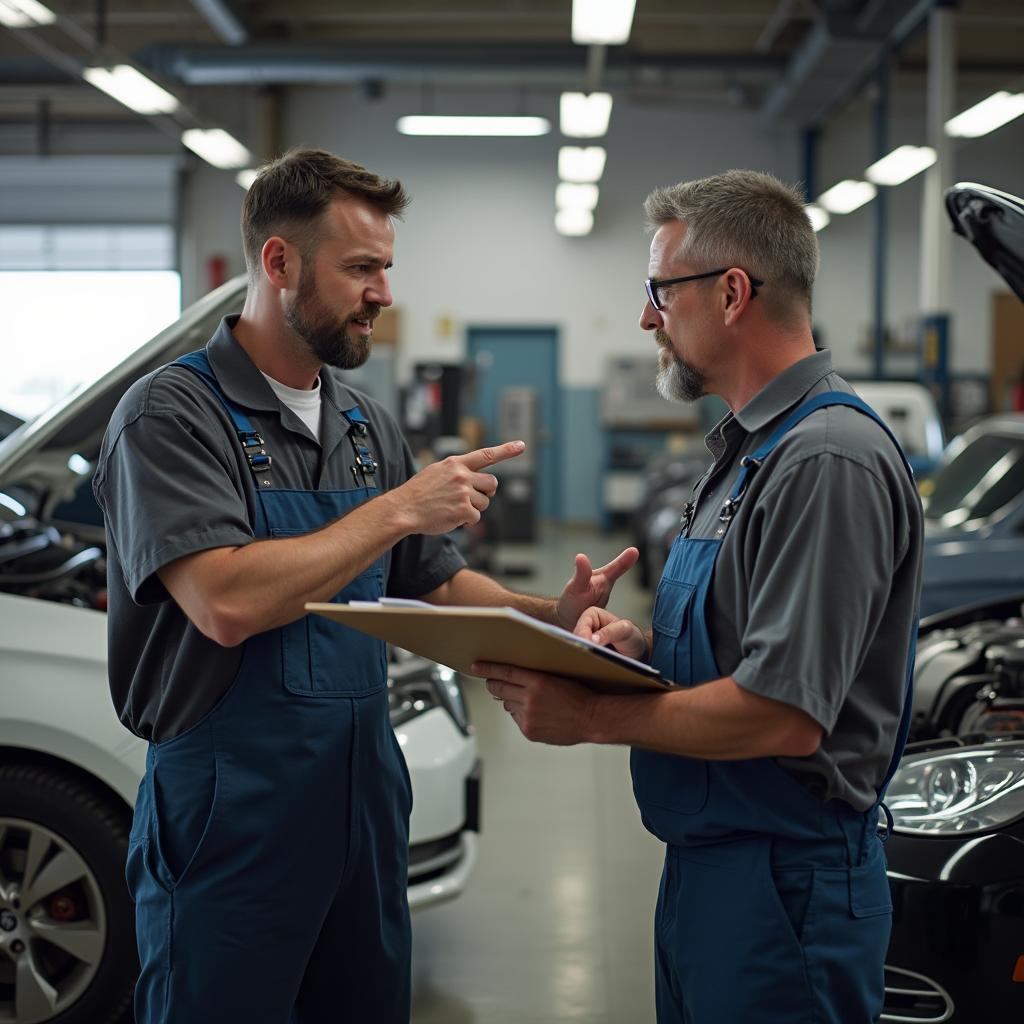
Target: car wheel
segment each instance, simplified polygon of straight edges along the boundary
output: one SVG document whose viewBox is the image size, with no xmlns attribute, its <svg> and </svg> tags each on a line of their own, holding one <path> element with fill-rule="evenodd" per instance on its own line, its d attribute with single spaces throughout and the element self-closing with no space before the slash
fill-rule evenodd
<svg viewBox="0 0 1024 1024">
<path fill-rule="evenodd" d="M 132 987 L 138 971 L 132 908 L 124 878 L 129 814 L 82 783 L 53 769 L 26 764 L 0 767 L 0 1020 L 25 1024 L 115 1024 L 129 1020 Z"/>
</svg>

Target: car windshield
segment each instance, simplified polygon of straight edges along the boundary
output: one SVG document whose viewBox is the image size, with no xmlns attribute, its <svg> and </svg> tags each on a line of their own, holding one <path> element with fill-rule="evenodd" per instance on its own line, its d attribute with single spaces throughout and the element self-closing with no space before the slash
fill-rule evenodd
<svg viewBox="0 0 1024 1024">
<path fill-rule="evenodd" d="M 963 449 L 935 478 L 933 491 L 926 510 L 928 519 L 950 527 L 962 525 L 970 521 L 985 519 L 1010 503 L 1024 491 L 1024 437 L 994 433 L 980 436 Z"/>
</svg>

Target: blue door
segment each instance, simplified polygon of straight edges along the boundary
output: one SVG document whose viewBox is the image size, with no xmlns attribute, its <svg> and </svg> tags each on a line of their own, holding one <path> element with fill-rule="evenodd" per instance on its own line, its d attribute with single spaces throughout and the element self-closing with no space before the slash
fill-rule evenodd
<svg viewBox="0 0 1024 1024">
<path fill-rule="evenodd" d="M 473 413 L 486 424 L 488 444 L 514 439 L 498 436 L 502 392 L 509 387 L 527 387 L 536 391 L 538 413 L 534 436 L 534 451 L 537 461 L 537 506 L 539 517 L 545 520 L 558 520 L 561 514 L 560 479 L 558 453 L 560 418 L 558 378 L 558 333 L 552 328 L 469 328 L 467 340 L 467 357 L 478 368 Z"/>
</svg>

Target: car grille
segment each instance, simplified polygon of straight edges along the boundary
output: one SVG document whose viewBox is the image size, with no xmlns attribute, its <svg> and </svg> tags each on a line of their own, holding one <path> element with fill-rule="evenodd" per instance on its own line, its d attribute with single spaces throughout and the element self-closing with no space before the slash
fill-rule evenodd
<svg viewBox="0 0 1024 1024">
<path fill-rule="evenodd" d="M 952 998 L 939 984 L 921 974 L 912 971 L 885 965 L 885 996 L 883 1012 L 880 1019 L 884 1021 L 912 1024 L 940 1024 L 950 1019 L 954 1009 Z"/>
<path fill-rule="evenodd" d="M 430 881 L 446 873 L 463 857 L 461 830 L 436 840 L 415 844 L 410 847 L 408 872 L 410 884 L 418 884 Z"/>
</svg>

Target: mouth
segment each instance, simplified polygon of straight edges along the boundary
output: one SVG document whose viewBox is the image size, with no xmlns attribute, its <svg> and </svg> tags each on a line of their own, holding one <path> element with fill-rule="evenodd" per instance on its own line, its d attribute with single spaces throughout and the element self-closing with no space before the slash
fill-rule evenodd
<svg viewBox="0 0 1024 1024">
<path fill-rule="evenodd" d="M 375 318 L 371 317 L 365 318 L 352 318 L 350 322 L 358 333 L 368 335 L 372 333 Z"/>
</svg>

